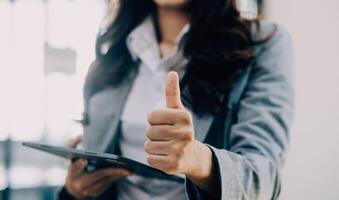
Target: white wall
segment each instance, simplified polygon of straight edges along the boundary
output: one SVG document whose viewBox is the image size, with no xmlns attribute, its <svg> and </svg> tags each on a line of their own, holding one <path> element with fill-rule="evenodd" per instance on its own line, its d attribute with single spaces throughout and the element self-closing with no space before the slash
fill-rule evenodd
<svg viewBox="0 0 339 200">
<path fill-rule="evenodd" d="M 292 137 L 291 146 L 288 159 L 283 172 L 284 183 L 281 200 L 339 200 L 339 0 L 268 0 L 268 18 L 281 24 L 288 29 L 293 38 L 296 52 L 296 78 L 297 100 L 297 114 L 295 123 L 292 132 Z"/>
</svg>

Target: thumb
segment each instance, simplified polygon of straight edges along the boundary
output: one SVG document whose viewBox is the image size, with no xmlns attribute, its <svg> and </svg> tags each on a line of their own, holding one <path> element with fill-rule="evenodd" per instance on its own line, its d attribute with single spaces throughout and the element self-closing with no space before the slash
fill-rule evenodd
<svg viewBox="0 0 339 200">
<path fill-rule="evenodd" d="M 180 93 L 180 89 L 179 78 L 177 72 L 172 71 L 170 72 L 169 72 L 167 76 L 165 92 L 166 100 L 166 104 L 168 108 L 183 108 L 183 105 L 181 101 Z"/>
<path fill-rule="evenodd" d="M 81 143 L 82 137 L 83 136 L 79 135 L 74 138 L 69 140 L 67 146 L 70 148 L 76 148 L 79 143 Z"/>
</svg>

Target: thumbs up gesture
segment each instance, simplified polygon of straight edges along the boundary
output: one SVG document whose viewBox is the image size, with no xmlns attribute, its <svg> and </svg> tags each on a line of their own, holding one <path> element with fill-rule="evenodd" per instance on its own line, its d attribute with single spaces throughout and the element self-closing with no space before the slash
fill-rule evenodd
<svg viewBox="0 0 339 200">
<path fill-rule="evenodd" d="M 148 155 L 147 162 L 153 167 L 163 171 L 169 174 L 184 174 L 194 182 L 200 182 L 210 177 L 212 169 L 212 152 L 207 146 L 194 139 L 194 131 L 191 113 L 186 111 L 181 101 L 179 79 L 176 72 L 170 72 L 167 77 L 165 93 L 166 99 L 166 108 L 155 110 L 148 115 L 149 126 L 146 133 L 148 139 L 145 143 L 144 148 Z"/>
</svg>

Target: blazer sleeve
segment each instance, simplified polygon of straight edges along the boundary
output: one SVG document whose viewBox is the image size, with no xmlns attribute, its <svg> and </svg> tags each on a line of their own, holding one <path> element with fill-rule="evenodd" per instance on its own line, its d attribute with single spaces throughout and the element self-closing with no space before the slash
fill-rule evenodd
<svg viewBox="0 0 339 200">
<path fill-rule="evenodd" d="M 289 128 L 293 119 L 294 111 L 293 69 L 294 61 L 294 57 L 291 39 L 288 33 L 279 26 L 277 26 L 276 33 L 269 41 L 262 45 L 261 49 L 257 54 L 247 85 L 242 95 L 236 115 L 237 120 L 231 127 L 228 138 L 230 146 L 229 150 L 220 149 L 210 146 L 215 157 L 214 162 L 219 180 L 219 188 L 215 191 L 222 200 L 262 200 L 277 199 L 279 195 L 281 186 L 281 169 L 284 162 L 289 143 Z M 190 199 L 207 199 L 206 194 L 187 180 L 186 185 L 188 195 Z"/>
</svg>

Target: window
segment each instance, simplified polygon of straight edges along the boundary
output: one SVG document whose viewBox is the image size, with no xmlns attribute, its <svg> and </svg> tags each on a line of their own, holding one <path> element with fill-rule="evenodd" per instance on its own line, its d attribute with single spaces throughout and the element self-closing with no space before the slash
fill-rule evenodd
<svg viewBox="0 0 339 200">
<path fill-rule="evenodd" d="M 21 146 L 21 141 L 40 141 L 57 145 L 63 145 L 71 137 L 82 132 L 81 126 L 73 120 L 80 118 L 83 110 L 82 93 L 83 82 L 90 63 L 94 59 L 95 39 L 99 25 L 104 15 L 105 0 L 1 0 L 0 5 L 0 56 L 1 60 L 0 69 L 0 89 L 1 93 L 0 106 L 0 178 L 0 194 L 0 199 L 9 199 L 1 196 L 9 190 L 11 199 L 16 199 L 17 195 L 27 194 L 27 199 L 40 199 L 46 196 L 47 188 L 63 184 L 65 172 L 63 160 Z"/>
</svg>

